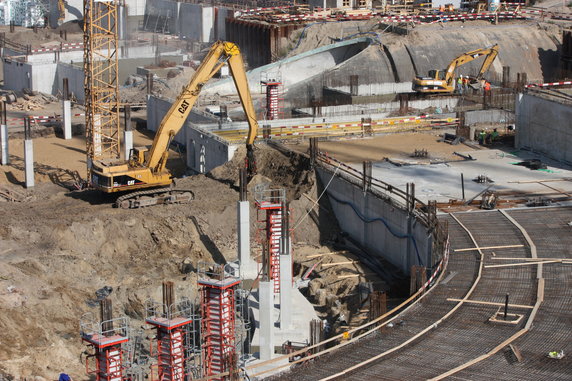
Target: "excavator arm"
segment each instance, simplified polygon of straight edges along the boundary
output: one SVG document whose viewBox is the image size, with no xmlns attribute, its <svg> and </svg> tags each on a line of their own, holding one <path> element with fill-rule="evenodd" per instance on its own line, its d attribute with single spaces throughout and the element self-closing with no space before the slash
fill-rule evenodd
<svg viewBox="0 0 572 381">
<path fill-rule="evenodd" d="M 445 81 L 446 79 L 447 84 L 451 85 L 454 79 L 455 75 L 455 71 L 458 67 L 470 62 L 478 58 L 486 55 L 487 56 L 479 72 L 478 78 L 481 78 L 482 76 L 488 69 L 495 59 L 498 54 L 498 44 L 495 44 L 493 47 L 487 48 L 478 49 L 468 52 L 462 54 L 453 60 L 448 66 L 446 70 Z"/>
<path fill-rule="evenodd" d="M 493 47 L 478 49 L 464 53 L 453 59 L 444 71 L 431 70 L 428 77 L 417 76 L 413 81 L 412 86 L 413 90 L 422 93 L 453 93 L 455 89 L 454 79 L 455 81 L 455 72 L 457 68 L 482 56 L 486 56 L 476 79 L 480 79 L 489 68 L 494 61 L 498 54 L 499 47 L 496 43 Z"/>
<path fill-rule="evenodd" d="M 248 160 L 249 171 L 252 172 L 254 165 L 254 161 L 252 153 L 252 145 L 257 135 L 258 125 L 241 54 L 238 46 L 230 42 L 218 41 L 213 45 L 188 85 L 184 88 L 163 119 L 157 132 L 155 139 L 144 164 L 154 173 L 162 172 L 165 167 L 168 155 L 168 147 L 174 137 L 184 124 L 190 112 L 198 98 L 203 85 L 226 63 L 228 64 L 242 104 L 249 126 L 247 141 L 247 150 L 252 158 Z"/>
</svg>

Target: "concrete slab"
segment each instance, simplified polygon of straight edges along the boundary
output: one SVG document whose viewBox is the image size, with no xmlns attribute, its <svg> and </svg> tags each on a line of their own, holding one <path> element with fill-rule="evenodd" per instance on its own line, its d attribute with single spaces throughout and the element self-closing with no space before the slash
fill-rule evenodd
<svg viewBox="0 0 572 381">
<path fill-rule="evenodd" d="M 399 167 L 387 162 L 373 162 L 373 177 L 380 179 L 397 187 L 405 189 L 407 182 L 415 182 L 416 197 L 425 202 L 429 200 L 436 200 L 440 202 L 447 202 L 451 199 L 462 199 L 461 174 L 464 174 L 465 184 L 465 199 L 470 199 L 488 187 L 495 191 L 507 191 L 514 192 L 514 196 L 526 198 L 529 194 L 566 196 L 567 194 L 572 195 L 572 167 L 527 151 L 518 151 L 510 152 L 495 149 L 465 152 L 460 153 L 472 156 L 475 160 L 461 161 L 430 165 L 408 165 Z M 520 165 L 514 165 L 526 159 L 539 159 L 548 166 L 546 170 L 532 170 Z M 472 180 L 480 175 L 484 175 L 491 179 L 494 183 L 484 184 L 478 183 Z M 362 170 L 361 164 L 351 164 L 358 170 Z M 548 181 L 543 185 L 537 181 Z"/>
</svg>

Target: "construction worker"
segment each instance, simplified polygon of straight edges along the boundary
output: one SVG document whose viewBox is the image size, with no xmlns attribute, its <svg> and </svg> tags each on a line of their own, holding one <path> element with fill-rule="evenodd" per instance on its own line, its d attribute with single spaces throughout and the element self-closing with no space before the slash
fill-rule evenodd
<svg viewBox="0 0 572 381">
<path fill-rule="evenodd" d="M 479 134 L 479 139 L 478 137 L 479 143 L 480 145 L 484 145 L 486 136 L 486 134 L 485 130 L 481 130 Z"/>
<path fill-rule="evenodd" d="M 466 77 L 463 77 L 463 88 L 464 92 L 468 93 L 468 90 L 469 80 L 468 76 L 464 76 Z"/>
<path fill-rule="evenodd" d="M 499 134 L 496 128 L 495 127 L 491 135 L 491 142 L 495 142 L 498 138 Z"/>
<path fill-rule="evenodd" d="M 457 89 L 458 91 L 462 96 L 463 92 L 463 77 L 464 76 L 460 75 L 457 81 Z"/>
<path fill-rule="evenodd" d="M 488 108 L 489 103 L 490 105 L 491 93 L 491 86 L 490 82 L 486 81 L 485 80 L 484 91 L 484 96 L 483 103 L 485 108 Z"/>
<path fill-rule="evenodd" d="M 491 86 L 490 82 L 489 82 L 485 80 L 484 91 L 485 89 L 485 94 L 490 93 L 491 87 Z"/>
</svg>

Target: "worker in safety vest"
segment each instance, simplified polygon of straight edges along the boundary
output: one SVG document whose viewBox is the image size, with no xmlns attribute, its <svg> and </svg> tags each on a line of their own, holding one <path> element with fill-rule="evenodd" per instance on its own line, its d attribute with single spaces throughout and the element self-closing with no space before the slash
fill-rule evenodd
<svg viewBox="0 0 572 381">
<path fill-rule="evenodd" d="M 457 89 L 460 94 L 463 94 L 463 77 L 464 76 L 460 75 L 457 81 Z"/>
<path fill-rule="evenodd" d="M 486 134 L 485 130 L 481 130 L 479 134 L 479 143 L 480 145 L 484 145 L 486 136 Z"/>
<path fill-rule="evenodd" d="M 491 86 L 490 82 L 486 81 L 485 82 L 484 88 L 485 92 L 486 93 L 490 92 L 491 88 Z"/>
</svg>

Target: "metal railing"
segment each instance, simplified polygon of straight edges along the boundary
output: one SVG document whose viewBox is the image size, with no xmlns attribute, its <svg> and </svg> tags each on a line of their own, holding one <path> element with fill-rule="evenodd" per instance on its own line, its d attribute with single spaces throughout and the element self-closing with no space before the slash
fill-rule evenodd
<svg viewBox="0 0 572 381">
<path fill-rule="evenodd" d="M 105 337 L 108 337 L 116 335 L 121 336 L 125 338 L 129 338 L 129 326 L 127 317 L 121 317 L 99 322 L 92 313 L 86 313 L 80 319 L 80 333 L 81 337 L 93 341 L 100 342 L 104 341 Z"/>
</svg>

